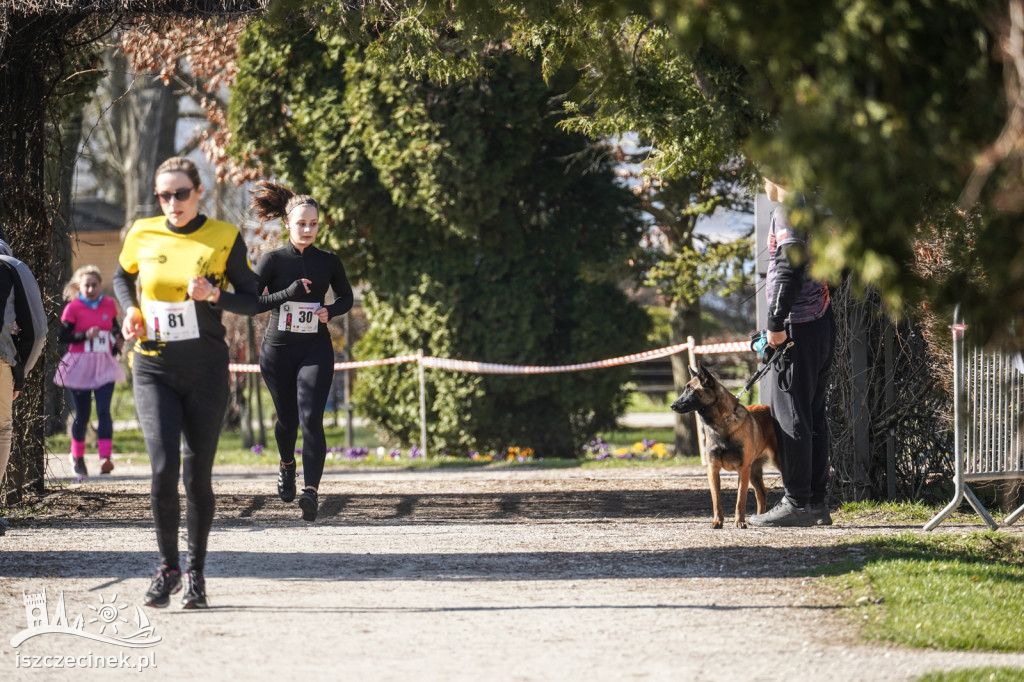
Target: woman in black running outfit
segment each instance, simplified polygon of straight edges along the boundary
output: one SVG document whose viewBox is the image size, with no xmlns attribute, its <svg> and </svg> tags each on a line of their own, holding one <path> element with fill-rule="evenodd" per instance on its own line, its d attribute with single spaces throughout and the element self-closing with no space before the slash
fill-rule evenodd
<svg viewBox="0 0 1024 682">
<path fill-rule="evenodd" d="M 207 607 L 204 573 L 208 537 L 214 516 L 214 497 L 211 480 L 213 462 L 229 395 L 228 353 L 221 310 L 250 315 L 257 313 L 257 285 L 240 232 L 234 225 L 205 217 L 198 211 L 203 189 L 196 166 L 190 159 L 175 157 L 164 162 L 156 171 L 155 191 L 164 215 L 135 221 L 126 236 L 112 282 L 125 314 L 122 330 L 125 340 L 137 339 L 132 362 L 135 404 L 152 467 L 151 502 L 162 566 L 143 599 L 147 606 L 165 607 L 182 586 L 178 546 L 180 507 L 178 480 L 180 463 L 187 502 L 188 560 L 182 604 L 187 609 Z M 231 284 L 233 292 L 221 289 Z"/>
<path fill-rule="evenodd" d="M 323 416 L 333 379 L 334 355 L 327 320 L 348 313 L 353 304 L 353 293 L 342 264 L 337 256 L 311 246 L 318 233 L 319 207 L 309 195 L 298 195 L 278 183 L 263 181 L 254 192 L 252 205 L 261 221 L 282 218 L 288 230 L 288 244 L 263 255 L 256 268 L 260 298 L 260 312 L 272 311 L 260 353 L 261 372 L 273 398 L 277 414 L 275 435 L 280 455 L 278 490 L 281 500 L 290 503 L 296 496 L 295 442 L 300 425 L 303 433 L 303 470 L 304 488 L 298 502 L 304 521 L 315 521 L 318 509 L 318 491 L 326 456 Z M 322 303 L 329 288 L 333 290 L 334 302 L 328 305 Z"/>
</svg>

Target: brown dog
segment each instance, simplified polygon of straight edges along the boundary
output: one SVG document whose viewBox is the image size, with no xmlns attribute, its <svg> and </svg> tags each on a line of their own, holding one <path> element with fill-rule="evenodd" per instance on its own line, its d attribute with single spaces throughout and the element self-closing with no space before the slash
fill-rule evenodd
<svg viewBox="0 0 1024 682">
<path fill-rule="evenodd" d="M 677 400 L 671 406 L 672 411 L 682 414 L 696 411 L 704 424 L 707 471 L 713 503 L 713 528 L 722 528 L 724 519 L 722 503 L 720 469 L 739 472 L 739 479 L 735 516 L 735 525 L 740 528 L 746 528 L 745 511 L 749 484 L 753 483 L 758 514 L 766 512 L 766 494 L 762 471 L 764 464 L 769 461 L 778 468 L 778 446 L 770 410 L 767 405 L 744 406 L 701 364 L 698 369 L 690 368 L 692 377 Z"/>
</svg>

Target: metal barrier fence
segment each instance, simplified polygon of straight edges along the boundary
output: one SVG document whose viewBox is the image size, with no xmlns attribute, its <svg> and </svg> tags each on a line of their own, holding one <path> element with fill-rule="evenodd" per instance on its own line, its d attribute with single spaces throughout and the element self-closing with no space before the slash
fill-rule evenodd
<svg viewBox="0 0 1024 682">
<path fill-rule="evenodd" d="M 998 525 L 966 483 L 974 481 L 1024 478 L 1024 364 L 1019 353 L 1008 353 L 972 345 L 966 335 L 967 327 L 959 320 L 959 307 L 954 315 L 953 334 L 954 374 L 954 436 L 955 440 L 954 499 L 924 526 L 925 531 L 931 531 L 966 498 L 985 523 L 994 530 Z M 1023 505 L 1005 518 L 1004 524 L 1013 524 L 1024 512 Z"/>
</svg>

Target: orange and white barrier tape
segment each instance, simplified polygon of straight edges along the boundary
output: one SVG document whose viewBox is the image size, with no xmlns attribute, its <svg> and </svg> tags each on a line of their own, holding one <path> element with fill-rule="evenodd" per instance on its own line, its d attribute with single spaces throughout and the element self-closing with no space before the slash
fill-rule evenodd
<svg viewBox="0 0 1024 682">
<path fill-rule="evenodd" d="M 481 374 L 538 374 L 571 372 L 610 367 L 641 362 L 672 355 L 687 350 L 691 347 L 689 342 L 659 349 L 588 363 L 565 365 L 550 365 L 538 366 L 498 364 L 456 360 L 424 356 L 421 360 L 424 366 L 430 368 Z"/>
<path fill-rule="evenodd" d="M 739 341 L 696 346 L 694 348 L 694 354 L 712 354 L 738 352 L 752 352 L 749 341 Z"/>
<path fill-rule="evenodd" d="M 334 364 L 334 370 L 356 369 L 368 367 L 415 362 L 419 359 L 419 355 L 405 355 L 389 358 L 374 360 L 343 362 L 338 362 Z M 229 371 L 241 373 L 259 373 L 260 369 L 259 364 L 233 363 L 229 363 Z"/>
<path fill-rule="evenodd" d="M 692 344 L 684 343 L 657 349 L 593 362 L 564 365 L 516 365 L 457 360 L 430 356 L 406 355 L 383 359 L 334 363 L 334 370 L 355 369 L 420 361 L 425 368 L 481 374 L 522 374 L 527 375 L 571 372 L 612 367 L 643 362 L 673 355 L 690 349 Z M 751 352 L 749 342 L 742 341 L 706 345 L 692 347 L 695 354 L 709 354 L 739 352 Z M 255 373 L 260 371 L 258 364 L 230 363 L 228 371 L 243 373 Z"/>
</svg>

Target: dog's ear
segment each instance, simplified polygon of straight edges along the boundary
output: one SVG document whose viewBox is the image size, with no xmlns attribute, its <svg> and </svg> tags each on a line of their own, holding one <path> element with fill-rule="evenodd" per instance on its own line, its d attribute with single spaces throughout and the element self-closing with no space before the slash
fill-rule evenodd
<svg viewBox="0 0 1024 682">
<path fill-rule="evenodd" d="M 702 363 L 698 362 L 699 372 L 699 378 L 702 384 L 706 386 L 713 382 L 713 377 L 707 369 Z"/>
<path fill-rule="evenodd" d="M 698 369 L 693 367 L 694 366 L 690 366 L 688 367 L 690 374 L 691 378 L 699 376 L 699 371 Z"/>
</svg>

